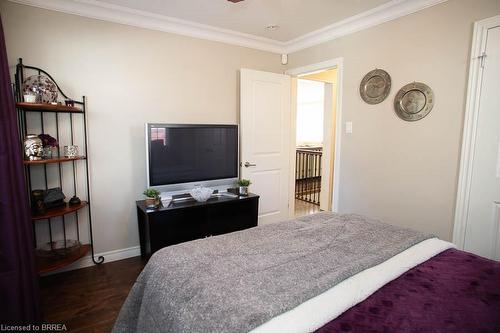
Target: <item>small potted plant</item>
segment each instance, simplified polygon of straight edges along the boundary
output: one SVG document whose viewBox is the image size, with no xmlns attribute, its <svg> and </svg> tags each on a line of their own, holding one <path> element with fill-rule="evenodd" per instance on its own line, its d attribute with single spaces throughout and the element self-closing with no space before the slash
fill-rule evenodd
<svg viewBox="0 0 500 333">
<path fill-rule="evenodd" d="M 159 191 L 155 189 L 149 188 L 150 189 L 146 189 L 143 193 L 146 197 L 145 202 L 146 207 L 151 208 L 155 208 L 159 206 L 160 204 L 160 193 Z"/>
<path fill-rule="evenodd" d="M 239 189 L 239 194 L 242 196 L 247 196 L 248 194 L 248 188 L 251 183 L 251 181 L 246 179 L 241 179 L 238 181 Z"/>
</svg>

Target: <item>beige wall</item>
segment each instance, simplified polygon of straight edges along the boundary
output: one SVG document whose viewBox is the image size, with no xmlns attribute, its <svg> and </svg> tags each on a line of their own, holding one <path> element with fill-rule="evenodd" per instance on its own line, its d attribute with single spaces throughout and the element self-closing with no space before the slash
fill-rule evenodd
<svg viewBox="0 0 500 333">
<path fill-rule="evenodd" d="M 290 55 L 288 68 L 294 68 L 338 57 L 344 57 L 343 121 L 353 121 L 353 134 L 342 134 L 339 211 L 365 214 L 392 223 L 434 233 L 450 241 L 452 233 L 466 90 L 469 55 L 474 21 L 500 14 L 500 0 L 450 0 L 441 4 L 411 15 L 323 44 Z M 421 121 L 411 123 L 400 120 L 393 111 L 393 99 L 399 88 L 412 81 L 420 81 L 427 84 L 434 90 L 436 103 L 431 113 Z M 375 68 L 383 68 L 392 76 L 392 88 L 389 97 L 379 105 L 371 106 L 363 102 L 359 95 L 359 84 L 365 73 Z"/>
<path fill-rule="evenodd" d="M 276 72 L 282 71 L 279 55 L 233 46 L 116 24 L 24 6 L 0 0 L 0 7 L 6 38 L 10 67 L 16 66 L 17 58 L 22 57 L 26 63 L 43 68 L 50 73 L 70 96 L 88 95 L 91 180 L 93 199 L 94 233 L 96 252 L 102 252 L 139 245 L 135 208 L 135 200 L 140 199 L 146 184 L 144 130 L 144 122 L 195 123 L 237 123 L 239 104 L 238 69 L 243 67 Z"/>
<path fill-rule="evenodd" d="M 365 214 L 393 223 L 435 233 L 446 239 L 451 238 L 466 87 L 467 71 L 473 21 L 500 14 L 500 2 L 496 0 L 450 0 L 442 4 L 388 23 L 289 55 L 289 69 L 337 57 L 344 57 L 343 120 L 354 122 L 353 135 L 342 134 L 340 211 Z M 96 251 L 101 252 L 135 246 L 138 242 L 134 202 L 145 187 L 144 137 L 143 128 L 145 122 L 237 123 L 238 110 L 238 69 L 243 67 L 276 72 L 283 71 L 277 55 L 254 50 L 121 25 L 23 6 L 0 0 L 0 6 L 6 38 L 10 65 L 14 66 L 18 57 L 51 73 L 71 96 L 88 95 L 94 227 Z M 408 123 L 397 118 L 391 105 L 398 88 L 411 81 L 422 81 L 433 87 L 436 97 L 435 109 L 424 119 L 415 123 Z M 376 67 L 386 69 L 393 78 L 393 87 L 387 100 L 376 106 L 366 105 L 358 95 L 358 86 L 364 74 Z"/>
</svg>

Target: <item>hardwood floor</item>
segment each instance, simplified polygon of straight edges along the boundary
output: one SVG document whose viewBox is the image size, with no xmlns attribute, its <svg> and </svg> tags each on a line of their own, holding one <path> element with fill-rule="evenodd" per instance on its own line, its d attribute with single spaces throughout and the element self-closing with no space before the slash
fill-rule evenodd
<svg viewBox="0 0 500 333">
<path fill-rule="evenodd" d="M 47 276 L 40 279 L 42 316 L 45 323 L 56 323 L 65 324 L 69 332 L 110 332 L 121 307 L 127 296 L 129 291 L 146 262 L 140 257 L 132 258 L 68 272 Z"/>
<path fill-rule="evenodd" d="M 301 200 L 295 199 L 295 217 L 305 216 L 306 215 L 313 214 L 320 211 L 319 206 Z"/>
</svg>

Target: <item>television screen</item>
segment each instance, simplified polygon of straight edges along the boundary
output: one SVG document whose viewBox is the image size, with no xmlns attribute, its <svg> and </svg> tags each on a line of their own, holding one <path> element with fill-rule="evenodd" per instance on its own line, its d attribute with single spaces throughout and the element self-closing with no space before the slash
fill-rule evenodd
<svg viewBox="0 0 500 333">
<path fill-rule="evenodd" d="M 181 125 L 159 124 L 148 124 L 149 178 L 150 186 L 155 186 L 222 179 L 238 177 L 238 130 L 237 125 Z"/>
</svg>

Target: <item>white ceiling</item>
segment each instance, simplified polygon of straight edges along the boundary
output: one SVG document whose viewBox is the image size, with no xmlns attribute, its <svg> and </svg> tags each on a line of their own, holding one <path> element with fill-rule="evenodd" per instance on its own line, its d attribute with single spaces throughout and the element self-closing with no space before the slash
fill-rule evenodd
<svg viewBox="0 0 500 333">
<path fill-rule="evenodd" d="M 288 54 L 408 15 L 448 0 L 245 0 L 239 3 L 232 3 L 225 0 L 9 0 L 14 2 L 46 9 L 144 28 L 172 33 L 283 54 Z M 270 31 L 265 28 L 269 25 L 280 25 L 278 30 Z"/>
<path fill-rule="evenodd" d="M 285 42 L 328 25 L 332 24 L 374 8 L 390 1 L 388 0 L 247 0 L 237 3 L 232 3 L 226 0 L 100 0 L 101 2 L 190 21 Z M 280 25 L 279 29 L 271 32 L 265 28 L 270 25 Z"/>
</svg>

